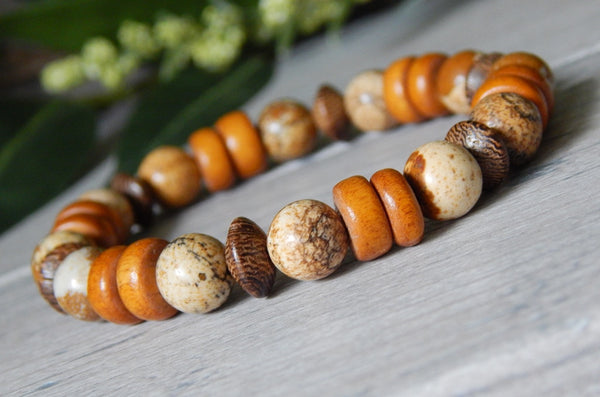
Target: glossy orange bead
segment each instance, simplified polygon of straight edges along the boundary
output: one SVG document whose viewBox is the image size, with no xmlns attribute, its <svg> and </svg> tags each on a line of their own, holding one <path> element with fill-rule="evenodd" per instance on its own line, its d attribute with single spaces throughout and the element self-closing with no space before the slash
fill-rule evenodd
<svg viewBox="0 0 600 397">
<path fill-rule="evenodd" d="M 168 241 L 157 238 L 144 238 L 133 243 L 124 250 L 118 261 L 116 274 L 118 291 L 124 305 L 135 317 L 145 320 L 163 320 L 171 317 L 176 314 L 177 310 L 167 303 L 159 292 L 156 280 L 156 263 L 163 249 L 168 245 Z"/>
<path fill-rule="evenodd" d="M 246 179 L 258 174 L 265 170 L 267 166 L 267 155 L 258 132 L 246 114 L 241 111 L 233 111 L 224 115 L 217 120 L 215 124 L 216 129 L 223 139 L 233 162 L 237 175 L 242 179 Z"/>
<path fill-rule="evenodd" d="M 365 261 L 374 259 L 386 253 L 391 247 L 393 243 L 392 231 L 384 208 L 375 190 L 366 178 L 359 176 L 352 176 L 337 183 L 333 189 L 333 200 L 344 221 L 350 237 L 351 244 L 356 260 Z"/>
<path fill-rule="evenodd" d="M 208 127 L 199 129 L 190 135 L 188 139 L 188 143 L 190 147 L 197 165 L 200 170 L 205 185 L 208 191 L 214 192 L 230 188 L 235 182 L 235 173 L 233 165 L 224 142 L 220 135 L 213 129 Z"/>
<path fill-rule="evenodd" d="M 133 315 L 125 306 L 119 295 L 116 276 L 116 272 L 118 261 L 127 246 L 119 245 L 107 249 L 94 259 L 90 267 L 88 278 L 87 295 L 90 304 L 96 313 L 105 320 L 118 324 L 135 324 L 140 322 L 141 320 Z"/>
<path fill-rule="evenodd" d="M 390 64 L 383 73 L 383 82 L 384 86 L 383 93 L 385 103 L 389 113 L 401 123 L 410 123 L 422 121 L 426 118 L 416 109 L 409 99 L 407 90 L 408 72 L 410 65 L 414 62 L 414 57 L 405 57 L 397 60 Z"/>
<path fill-rule="evenodd" d="M 545 61 L 538 56 L 534 54 L 526 52 L 513 52 L 503 56 L 493 63 L 492 70 L 496 70 L 509 65 L 518 65 L 527 66 L 536 70 L 553 85 L 554 81 L 554 77 L 551 69 Z"/>
<path fill-rule="evenodd" d="M 440 67 L 437 76 L 436 87 L 440 100 L 445 106 L 449 110 L 454 113 L 460 113 L 467 114 L 470 110 L 470 101 L 467 96 L 466 89 L 466 84 L 467 76 L 472 67 L 474 58 L 477 53 L 471 50 L 466 50 L 457 53 L 446 59 Z"/>
<path fill-rule="evenodd" d="M 504 66 L 493 71 L 490 76 L 505 76 L 503 75 L 517 76 L 525 79 L 535 84 L 542 92 L 547 103 L 549 111 L 553 110 L 554 102 L 554 98 L 552 85 L 537 69 L 524 65 L 512 64 Z"/>
<path fill-rule="evenodd" d="M 91 201 L 99 202 L 112 208 L 118 213 L 126 233 L 128 235 L 131 228 L 135 221 L 134 216 L 134 212 L 131 204 L 127 198 L 122 194 L 110 188 L 100 188 L 89 190 L 79 196 L 78 200 Z"/>
<path fill-rule="evenodd" d="M 449 112 L 441 101 L 436 87 L 438 70 L 447 57 L 446 55 L 439 53 L 429 53 L 415 59 L 408 69 L 408 80 L 407 87 L 410 100 L 419 112 L 427 117 L 432 118 L 444 115 Z"/>
<path fill-rule="evenodd" d="M 422 240 L 424 233 L 424 217 L 418 201 L 412 189 L 404 177 L 399 171 L 390 168 L 380 170 L 373 174 L 370 180 L 380 198 L 388 217 L 396 244 L 406 247 L 416 245 Z"/>
<path fill-rule="evenodd" d="M 63 231 L 70 231 L 80 233 L 96 242 L 100 246 L 106 247 L 118 244 L 119 240 L 119 235 L 117 229 L 108 218 L 91 214 L 82 213 L 68 216 L 55 223 L 55 224 L 50 232 Z"/>
<path fill-rule="evenodd" d="M 55 219 L 55 225 L 63 221 L 64 219 L 76 214 L 89 214 L 108 219 L 113 225 L 118 236 L 118 243 L 124 242 L 128 235 L 129 230 L 126 230 L 122 219 L 116 210 L 102 203 L 88 200 L 80 200 L 72 203 L 63 208 L 58 214 Z"/>
</svg>

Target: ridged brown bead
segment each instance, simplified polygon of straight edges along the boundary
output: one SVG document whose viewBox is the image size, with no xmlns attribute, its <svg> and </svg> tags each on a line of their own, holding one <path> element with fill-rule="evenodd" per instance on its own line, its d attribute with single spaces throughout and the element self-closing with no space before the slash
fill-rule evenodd
<svg viewBox="0 0 600 397">
<path fill-rule="evenodd" d="M 233 220 L 228 230 L 227 238 L 225 246 L 225 257 L 228 270 L 239 285 L 249 294 L 257 298 L 268 296 L 274 283 L 276 274 L 275 267 L 268 254 L 267 247 L 267 237 L 264 231 L 253 221 L 244 217 L 238 217 Z"/>
<path fill-rule="evenodd" d="M 348 131 L 349 119 L 344 108 L 343 96 L 334 88 L 328 85 L 322 85 L 319 89 L 314 100 L 312 110 L 312 116 L 316 125 L 325 135 L 334 140 L 343 140 L 349 137 Z"/>
<path fill-rule="evenodd" d="M 482 171 L 483 185 L 483 189 L 490 190 L 499 185 L 507 177 L 510 167 L 508 151 L 504 142 L 498 132 L 477 121 L 468 120 L 459 122 L 452 127 L 448 132 L 446 136 L 446 141 L 460 145 L 466 148 L 475 157 Z"/>
</svg>

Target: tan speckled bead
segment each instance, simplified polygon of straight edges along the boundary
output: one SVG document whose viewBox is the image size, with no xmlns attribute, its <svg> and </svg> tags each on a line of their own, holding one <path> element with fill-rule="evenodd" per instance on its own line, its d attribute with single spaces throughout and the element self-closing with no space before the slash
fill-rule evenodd
<svg viewBox="0 0 600 397">
<path fill-rule="evenodd" d="M 383 72 L 379 70 L 367 70 L 354 77 L 347 86 L 344 93 L 344 106 L 349 117 L 353 124 L 362 131 L 379 131 L 388 129 L 396 124 L 396 120 L 388 111 L 384 99 L 384 91 Z"/>
<path fill-rule="evenodd" d="M 160 202 L 169 207 L 182 207 L 191 203 L 199 194 L 201 187 L 201 176 L 194 160 L 183 149 L 173 146 L 161 146 L 148 153 L 142 161 L 138 169 L 138 176 L 150 184 Z"/>
<path fill-rule="evenodd" d="M 91 306 L 87 297 L 87 288 L 89 271 L 91 264 L 94 260 L 102 251 L 100 248 L 88 246 L 79 249 L 66 256 L 56 271 L 53 284 L 54 293 L 61 308 L 67 313 L 80 320 L 89 321 L 97 321 L 101 319 Z"/>
<path fill-rule="evenodd" d="M 156 273 L 156 279 L 159 290 L 164 299 L 180 311 L 188 313 L 204 313 L 212 311 L 222 305 L 227 299 L 234 281 L 228 273 L 224 255 L 224 247 L 222 243 L 210 236 L 197 233 L 187 233 L 173 240 L 162 252 L 157 262 Z"/>
<path fill-rule="evenodd" d="M 437 220 L 448 220 L 458 218 L 464 215 L 475 205 L 479 198 L 482 190 L 482 176 L 480 168 L 474 157 L 464 147 L 445 141 L 433 141 L 419 147 L 409 156 L 404 169 L 405 177 L 412 187 L 420 203 L 426 217 Z"/>
<path fill-rule="evenodd" d="M 349 244 L 347 233 L 340 215 L 328 205 L 319 201 L 305 199 L 288 204 L 277 213 L 270 226 L 267 238 L 267 246 L 270 257 L 277 268 L 289 277 L 301 280 L 314 280 L 323 278 L 334 272 L 340 265 L 346 254 Z"/>
<path fill-rule="evenodd" d="M 128 234 L 135 221 L 134 212 L 130 202 L 128 200 L 124 195 L 112 189 L 107 188 L 91 189 L 80 195 L 79 200 L 89 200 L 98 202 L 107 205 L 116 210 L 119 214 L 123 223 L 123 227 Z"/>
</svg>

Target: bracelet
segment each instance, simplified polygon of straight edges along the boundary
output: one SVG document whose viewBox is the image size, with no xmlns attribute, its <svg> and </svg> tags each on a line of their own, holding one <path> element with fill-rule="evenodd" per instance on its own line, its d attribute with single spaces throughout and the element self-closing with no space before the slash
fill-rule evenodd
<svg viewBox="0 0 600 397">
<path fill-rule="evenodd" d="M 105 320 L 121 324 L 134 324 L 146 320 L 165 320 L 179 312 L 206 313 L 224 304 L 235 283 L 255 298 L 269 296 L 278 271 L 297 280 L 315 280 L 328 276 L 339 267 L 350 249 L 357 261 L 368 261 L 386 254 L 394 244 L 405 247 L 416 245 L 423 239 L 426 218 L 440 221 L 460 218 L 475 206 L 483 190 L 491 191 L 506 179 L 509 171 L 530 161 L 538 149 L 554 103 L 552 71 L 540 57 L 523 51 L 505 54 L 465 50 L 450 56 L 440 53 L 403 57 L 391 63 L 385 70 L 367 70 L 354 77 L 342 94 L 329 85 L 320 86 L 311 110 L 291 99 L 277 100 L 264 108 L 255 126 L 246 114 L 237 110 L 221 116 L 212 127 L 201 128 L 189 135 L 188 150 L 174 146 L 160 146 L 145 156 L 135 176 L 117 173 L 108 188 L 90 190 L 60 211 L 49 234 L 34 248 L 31 264 L 32 275 L 43 298 L 57 311 L 85 321 Z M 204 188 L 211 193 L 232 187 L 238 179 L 247 179 L 266 170 L 270 161 L 277 163 L 305 156 L 314 149 L 318 130 L 333 140 L 349 138 L 350 125 L 362 131 L 386 130 L 400 123 L 419 122 L 453 113 L 469 114 L 469 119 L 452 125 L 444 139 L 419 146 L 407 159 L 403 172 L 388 168 L 377 171 L 369 180 L 362 176 L 352 176 L 337 183 L 332 190 L 335 209 L 320 201 L 305 199 L 286 204 L 274 217 L 266 234 L 253 220 L 240 216 L 230 223 L 225 244 L 206 234 L 188 233 L 169 241 L 158 238 L 143 238 L 125 246 L 130 234 L 151 225 L 155 214 L 192 204 Z"/>
</svg>

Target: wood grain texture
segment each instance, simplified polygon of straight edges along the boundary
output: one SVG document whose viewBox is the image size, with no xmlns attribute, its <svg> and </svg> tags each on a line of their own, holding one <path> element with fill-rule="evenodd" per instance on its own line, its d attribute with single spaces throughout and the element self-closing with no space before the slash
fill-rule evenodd
<svg viewBox="0 0 600 397">
<path fill-rule="evenodd" d="M 483 2 L 438 1 L 401 3 L 396 9 L 350 26 L 337 42 L 323 38 L 307 41 L 281 62 L 273 82 L 244 107 L 255 121 L 262 107 L 275 98 L 292 96 L 308 104 L 321 83 L 327 82 L 341 89 L 360 70 L 387 65 L 399 56 L 436 51 L 453 52 L 468 48 L 503 51 L 526 50 L 542 56 L 553 68 L 557 84 L 555 109 L 537 156 L 491 195 L 486 195 L 466 218 L 444 223 L 427 222 L 424 241 L 416 247 L 398 248 L 370 263 L 347 262 L 331 277 L 315 282 L 298 282 L 278 275 L 271 298 L 255 300 L 236 287 L 226 305 L 207 315 L 182 314 L 164 322 L 147 322 L 134 327 L 80 322 L 55 313 L 38 295 L 27 265 L 34 247 L 49 228 L 57 212 L 86 189 L 99 187 L 115 170 L 110 160 L 68 191 L 0 237 L 0 298 L 4 309 L 0 317 L 0 395 L 148 394 L 153 395 L 328 395 L 360 396 L 535 395 L 600 395 L 600 199 L 600 31 L 597 27 L 600 9 L 594 0 L 491 0 Z M 265 230 L 276 212 L 291 201 L 309 197 L 331 204 L 331 187 L 351 174 L 368 176 L 385 166 L 400 169 L 414 148 L 428 141 L 442 139 L 452 124 L 464 118 L 452 116 L 332 144 L 304 159 L 284 164 L 229 191 L 218 193 L 168 219 L 150 232 L 167 240 L 189 232 L 208 233 L 224 242 L 228 225 L 235 216 L 249 216 Z"/>
</svg>

